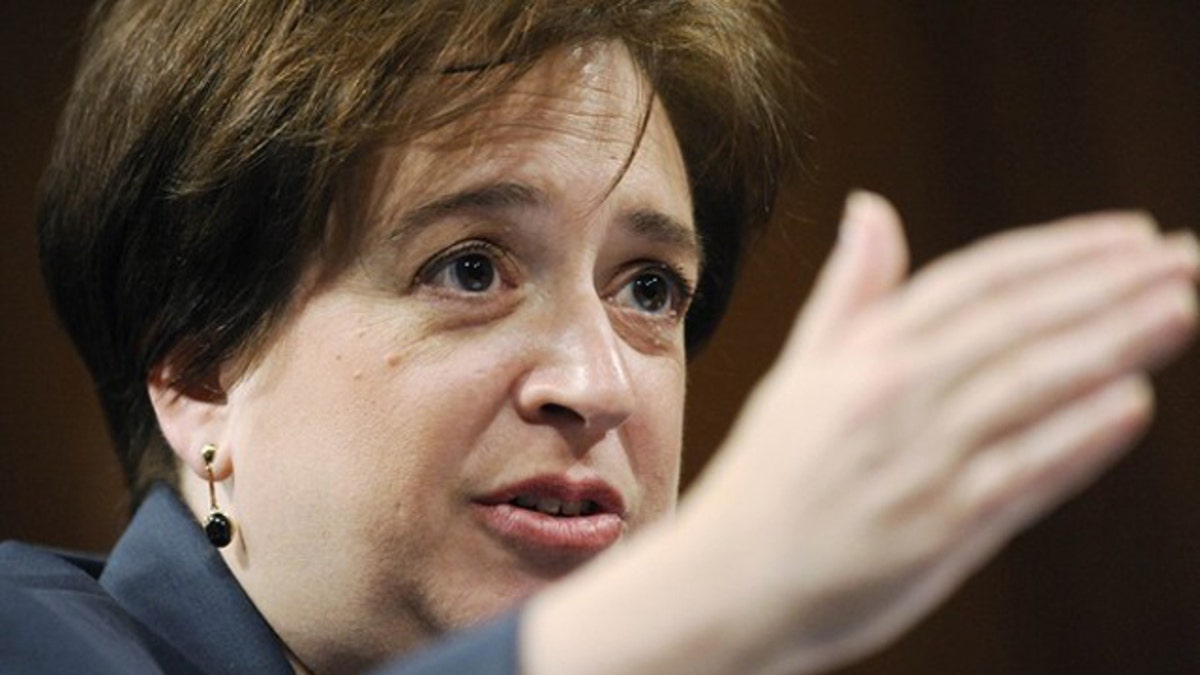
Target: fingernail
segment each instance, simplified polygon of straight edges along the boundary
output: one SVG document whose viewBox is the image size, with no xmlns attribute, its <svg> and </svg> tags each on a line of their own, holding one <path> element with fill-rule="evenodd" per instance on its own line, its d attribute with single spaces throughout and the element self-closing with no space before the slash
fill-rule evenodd
<svg viewBox="0 0 1200 675">
<path fill-rule="evenodd" d="M 864 218 L 864 213 L 870 209 L 879 197 L 873 193 L 860 189 L 856 189 L 849 192 L 845 202 L 838 235 L 838 246 L 852 245 L 858 238 L 860 229 L 859 225 Z"/>
<path fill-rule="evenodd" d="M 1187 231 L 1170 233 L 1166 238 L 1166 245 L 1179 257 L 1180 261 L 1194 269 L 1200 266 L 1200 246 L 1194 233 Z"/>
</svg>

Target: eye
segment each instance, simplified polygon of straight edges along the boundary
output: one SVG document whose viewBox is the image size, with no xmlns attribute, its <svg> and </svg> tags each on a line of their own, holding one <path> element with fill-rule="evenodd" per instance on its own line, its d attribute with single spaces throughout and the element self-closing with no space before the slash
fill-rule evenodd
<svg viewBox="0 0 1200 675">
<path fill-rule="evenodd" d="M 668 281 L 660 275 L 651 273 L 645 273 L 634 278 L 630 283 L 630 296 L 637 307 L 649 313 L 658 313 L 670 303 L 672 292 Z"/>
<path fill-rule="evenodd" d="M 455 292 L 470 294 L 482 294 L 495 289 L 501 281 L 496 261 L 496 254 L 490 250 L 490 245 L 484 242 L 472 242 L 465 246 L 453 249 L 427 263 L 419 273 L 417 280 L 419 284 L 443 288 Z"/>
<path fill-rule="evenodd" d="M 491 260 L 482 254 L 476 253 L 470 253 L 451 260 L 446 266 L 444 273 L 447 278 L 448 284 L 473 293 L 481 293 L 491 288 L 496 280 L 496 270 Z"/>
<path fill-rule="evenodd" d="M 614 299 L 618 305 L 624 306 L 649 315 L 664 316 L 682 315 L 691 295 L 688 285 L 679 274 L 665 267 L 653 267 L 640 270 L 615 294 Z"/>
</svg>

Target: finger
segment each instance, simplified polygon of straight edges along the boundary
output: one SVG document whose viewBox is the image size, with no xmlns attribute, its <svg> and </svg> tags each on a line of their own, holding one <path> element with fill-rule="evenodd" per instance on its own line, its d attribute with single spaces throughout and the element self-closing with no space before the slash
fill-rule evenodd
<svg viewBox="0 0 1200 675">
<path fill-rule="evenodd" d="M 895 295 L 886 311 L 890 335 L 909 334 L 925 331 L 938 322 L 983 298 L 1006 290 L 1011 286 L 1028 282 L 1042 275 L 1098 256 L 1109 255 L 1124 255 L 1153 246 L 1159 241 L 1156 224 L 1147 214 L 1133 212 L 1112 212 L 1074 217 L 1048 225 L 1013 230 L 984 239 L 957 253 L 943 257 L 917 273 L 901 293 Z"/>
<path fill-rule="evenodd" d="M 1133 373 L 1070 403 L 1036 425 L 997 442 L 984 452 L 977 455 L 967 467 L 959 486 L 959 494 L 976 521 L 996 527 L 1010 534 L 1031 522 L 1083 488 L 1107 468 L 1141 436 L 1152 418 L 1153 393 L 1147 377 Z"/>
<path fill-rule="evenodd" d="M 1200 269 L 1200 249 L 1190 232 L 1168 237 L 1164 244 L 1121 255 L 1096 257 L 1051 272 L 1027 283 L 976 300 L 972 306 L 943 322 L 936 331 L 918 338 L 928 361 L 921 368 L 933 377 L 942 372 L 959 379 L 1029 342 L 1086 320 L 1094 315 L 1124 311 L 1119 304 L 1153 287 L 1174 283 L 1181 285 L 1181 293 L 1191 284 Z"/>
<path fill-rule="evenodd" d="M 898 286 L 907 275 L 908 253 L 900 218 L 889 202 L 879 195 L 858 190 L 849 195 L 839 232 L 838 242 L 820 274 L 786 350 L 817 348 L 834 340 L 849 320 Z"/>
<path fill-rule="evenodd" d="M 1130 372 L 1141 371 L 1177 352 L 1191 337 L 1196 325 L 1196 300 L 1191 284 L 1178 281 L 1155 287 L 1117 304 L 1108 312 L 1026 346 L 994 362 L 963 381 L 946 405 L 945 418 L 953 445 L 966 449 L 986 447 L 992 440 L 1029 425 L 1080 396 Z"/>
</svg>

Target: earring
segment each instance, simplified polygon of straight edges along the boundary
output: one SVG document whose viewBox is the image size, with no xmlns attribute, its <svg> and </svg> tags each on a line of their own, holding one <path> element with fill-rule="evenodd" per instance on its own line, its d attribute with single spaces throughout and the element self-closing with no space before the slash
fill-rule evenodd
<svg viewBox="0 0 1200 675">
<path fill-rule="evenodd" d="M 219 509 L 216 502 L 215 491 L 215 486 L 212 463 L 218 448 L 212 443 L 206 445 L 201 449 L 207 475 L 210 499 L 210 511 L 203 524 L 205 532 L 211 544 L 218 548 L 223 548 L 231 542 L 233 531 L 233 521 Z"/>
</svg>

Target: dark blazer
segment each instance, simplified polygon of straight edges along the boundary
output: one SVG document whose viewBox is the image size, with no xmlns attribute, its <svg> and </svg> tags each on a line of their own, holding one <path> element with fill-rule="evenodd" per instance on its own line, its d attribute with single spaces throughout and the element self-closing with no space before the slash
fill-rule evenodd
<svg viewBox="0 0 1200 675">
<path fill-rule="evenodd" d="M 190 513 L 169 488 L 158 486 L 151 491 L 107 560 L 47 550 L 15 542 L 0 543 L 0 673 L 70 673 L 123 674 L 139 673 L 202 674 L 219 673 L 292 674 L 280 640 L 254 607 Z M 379 675 L 444 675 L 451 674 L 510 675 L 517 672 L 516 647 L 519 614 L 515 612 L 489 625 L 456 637 L 407 661 L 384 668 Z"/>
</svg>

